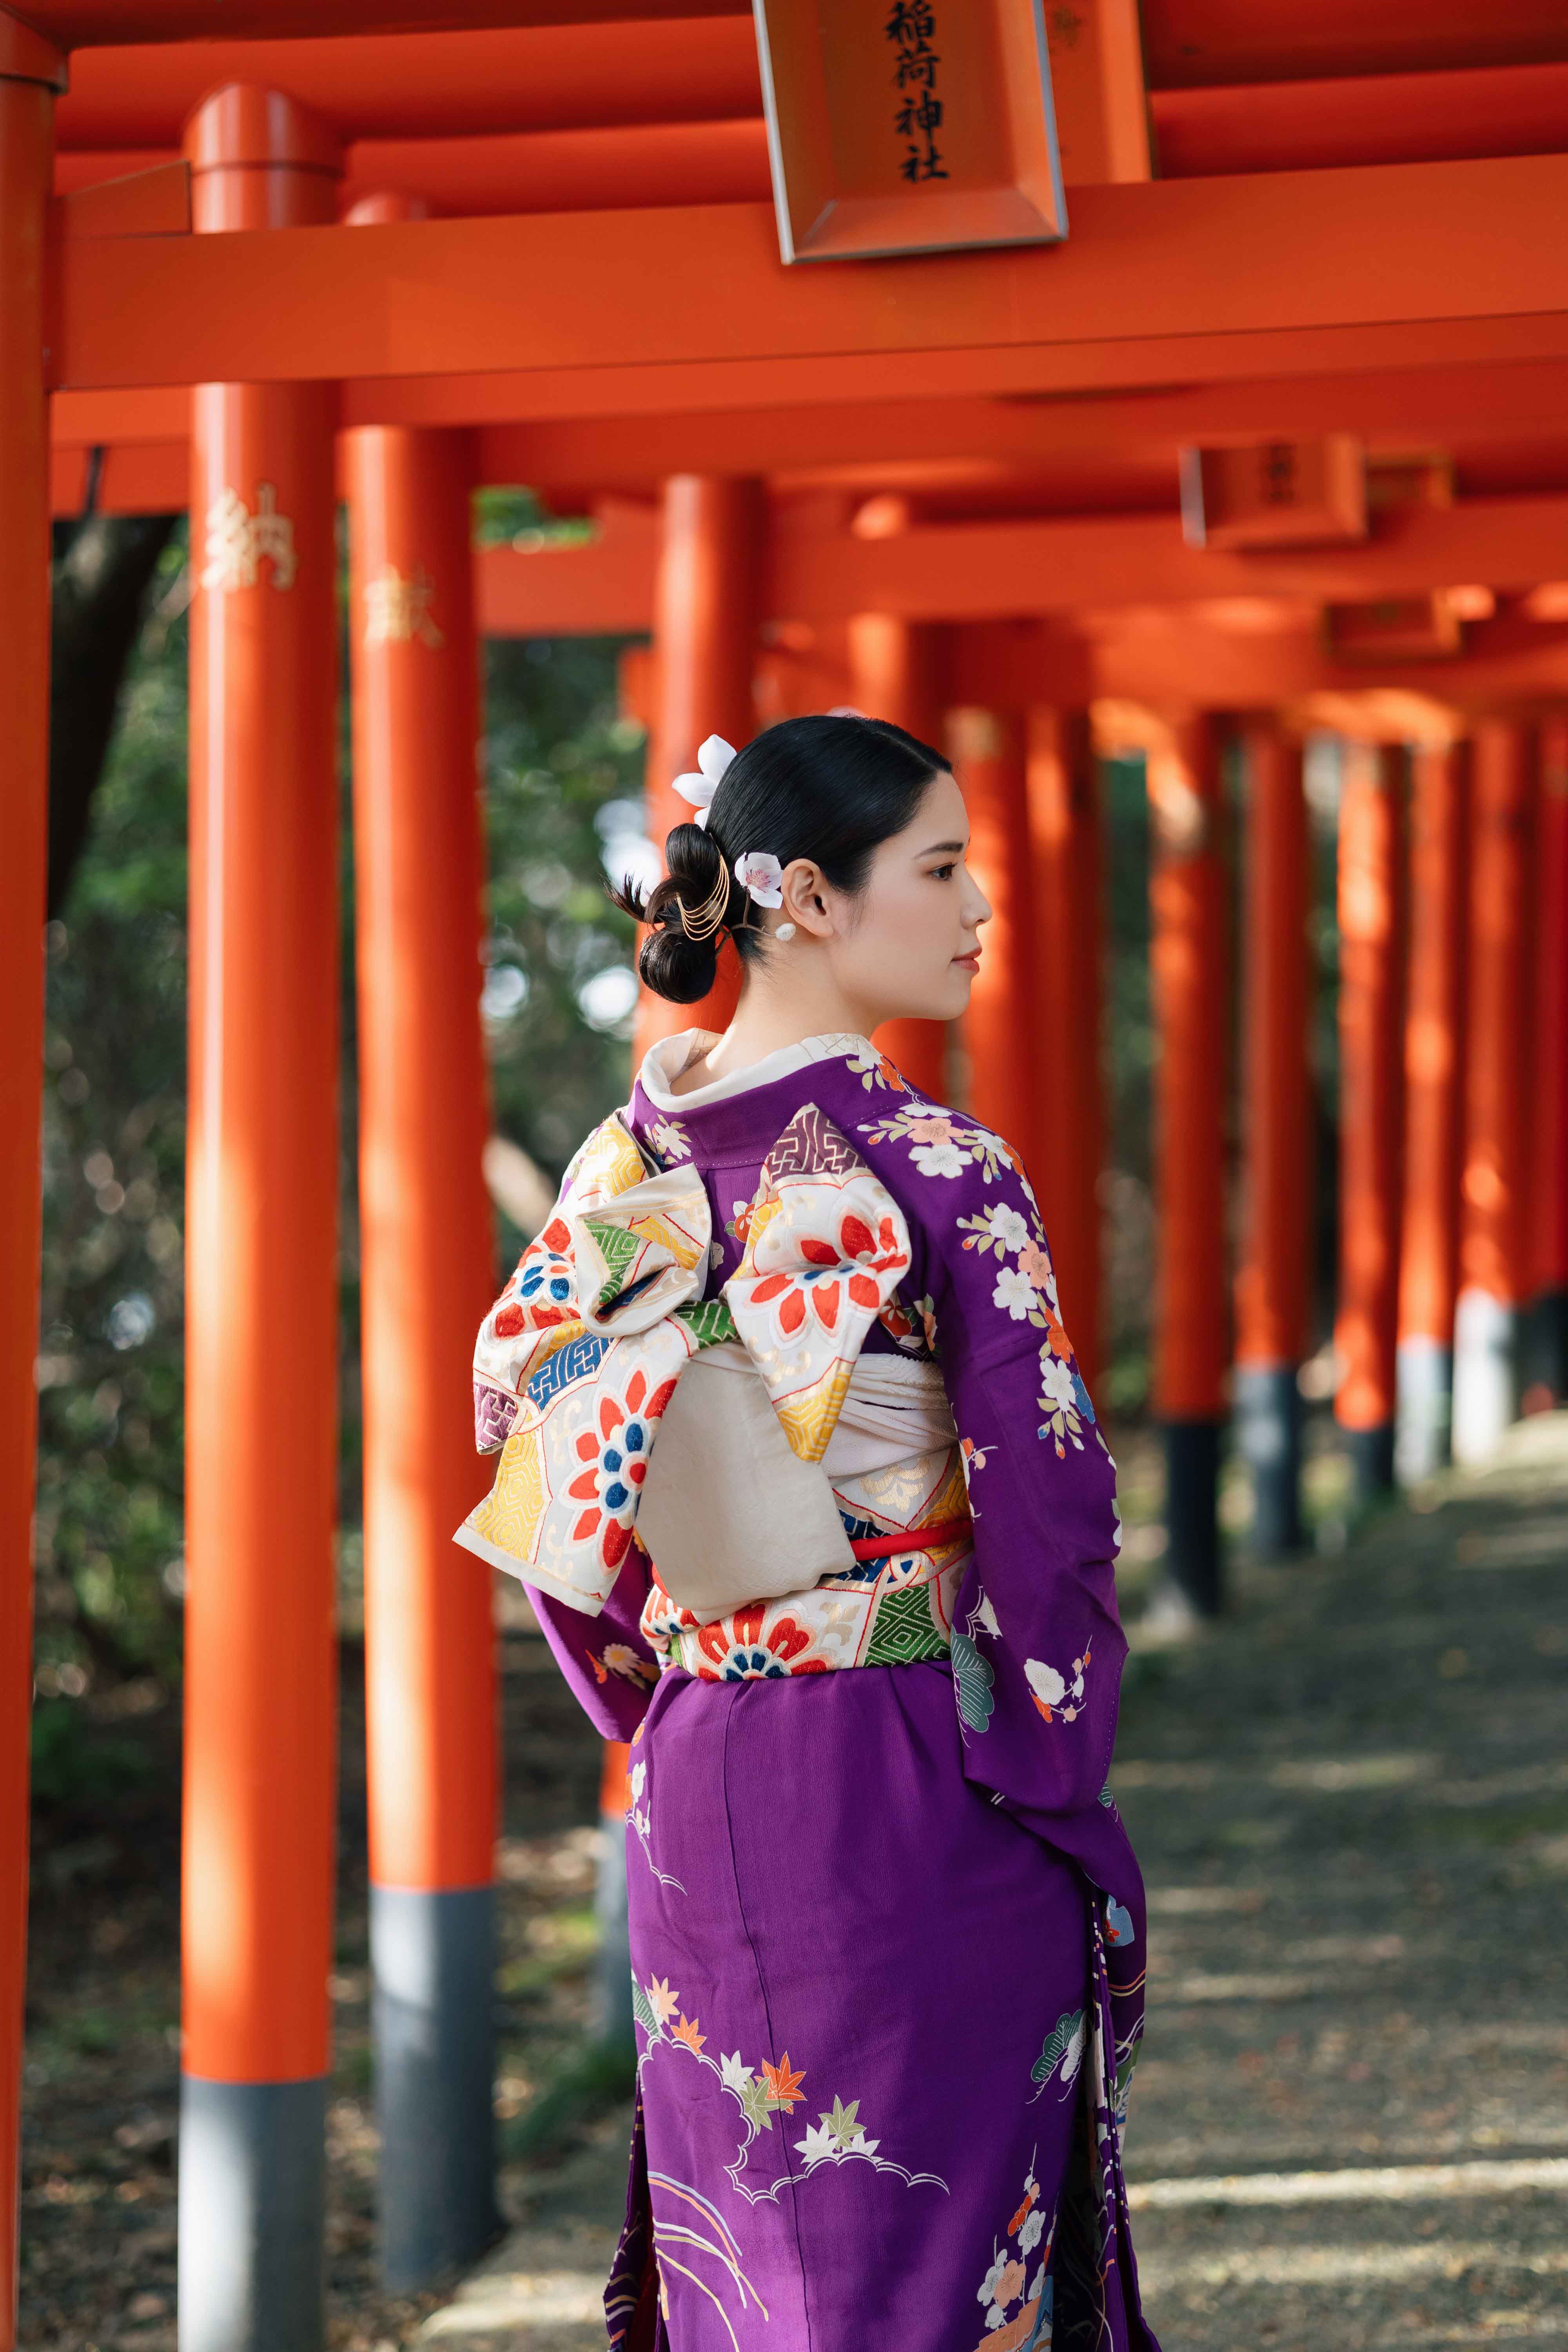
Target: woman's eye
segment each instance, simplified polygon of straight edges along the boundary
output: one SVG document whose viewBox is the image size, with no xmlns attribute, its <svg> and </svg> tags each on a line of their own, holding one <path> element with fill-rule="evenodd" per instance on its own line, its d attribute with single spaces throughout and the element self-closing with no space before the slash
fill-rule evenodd
<svg viewBox="0 0 1568 2352">
<path fill-rule="evenodd" d="M 955 863 L 951 862 L 931 870 L 931 878 L 941 879 L 944 880 L 951 877 L 956 870 Z"/>
</svg>

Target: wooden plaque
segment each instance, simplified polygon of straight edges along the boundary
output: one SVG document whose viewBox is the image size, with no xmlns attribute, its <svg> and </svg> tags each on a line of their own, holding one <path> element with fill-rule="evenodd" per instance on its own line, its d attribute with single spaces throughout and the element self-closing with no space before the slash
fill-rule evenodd
<svg viewBox="0 0 1568 2352">
<path fill-rule="evenodd" d="M 786 263 L 1057 241 L 1068 233 L 1041 0 L 753 0 L 782 257 Z"/>
</svg>

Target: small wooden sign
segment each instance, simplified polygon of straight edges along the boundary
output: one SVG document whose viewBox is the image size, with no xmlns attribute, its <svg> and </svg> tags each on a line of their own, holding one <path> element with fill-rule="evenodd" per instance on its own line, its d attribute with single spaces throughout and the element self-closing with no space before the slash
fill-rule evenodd
<svg viewBox="0 0 1568 2352">
<path fill-rule="evenodd" d="M 1191 546 L 1237 550 L 1355 542 L 1367 538 L 1367 502 L 1363 446 L 1352 436 L 1333 435 L 1312 440 L 1281 440 L 1239 446 L 1184 447 L 1180 451 L 1180 478 L 1184 535 Z"/>
<path fill-rule="evenodd" d="M 782 257 L 786 263 L 1058 241 L 1068 233 L 1041 0 L 753 0 Z"/>
</svg>

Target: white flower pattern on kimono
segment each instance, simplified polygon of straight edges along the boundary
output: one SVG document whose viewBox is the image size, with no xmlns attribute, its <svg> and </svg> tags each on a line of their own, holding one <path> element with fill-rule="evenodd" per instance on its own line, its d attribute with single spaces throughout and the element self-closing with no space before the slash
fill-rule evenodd
<svg viewBox="0 0 1568 2352">
<path fill-rule="evenodd" d="M 691 1156 L 689 1138 L 679 1121 L 662 1117 L 653 1122 L 647 1130 L 648 1140 L 662 1164 L 688 1160 Z"/>
<path fill-rule="evenodd" d="M 1090 1663 L 1090 1647 L 1087 1643 L 1082 1655 L 1074 1659 L 1070 1676 L 1037 1659 L 1026 1659 L 1025 1671 L 1036 1708 L 1047 1722 L 1058 1714 L 1064 1722 L 1073 1722 L 1083 1711 L 1087 1675 Z"/>
<path fill-rule="evenodd" d="M 994 1304 L 1006 1311 L 1013 1321 L 1022 1321 L 1030 1318 L 1035 1308 L 1036 1292 L 1028 1279 L 1018 1268 L 1004 1267 L 997 1276 L 993 1295 Z"/>
<path fill-rule="evenodd" d="M 926 1176 L 952 1179 L 961 1176 L 968 1163 L 967 1156 L 952 1140 L 941 1140 L 929 1145 L 916 1147 L 911 1154 L 915 1166 Z"/>
<path fill-rule="evenodd" d="M 1014 1253 L 1022 1252 L 1029 1239 L 1027 1225 L 1021 1213 L 1004 1203 L 997 1203 L 988 1212 L 987 1227 L 992 1236 L 1003 1249 Z"/>
<path fill-rule="evenodd" d="M 917 1098 L 903 1109 L 880 1121 L 861 1126 L 858 1131 L 874 1142 L 906 1141 L 916 1167 L 922 1174 L 950 1178 L 961 1175 L 965 1167 L 978 1163 L 988 1179 L 994 1179 L 1001 1167 L 1010 1165 L 1022 1175 L 1021 1162 L 1010 1146 L 989 1131 Z"/>
<path fill-rule="evenodd" d="M 1066 1695 L 1066 1682 L 1059 1672 L 1037 1660 L 1030 1659 L 1026 1662 L 1026 1675 L 1031 1688 L 1048 1708 L 1058 1706 Z"/>
</svg>

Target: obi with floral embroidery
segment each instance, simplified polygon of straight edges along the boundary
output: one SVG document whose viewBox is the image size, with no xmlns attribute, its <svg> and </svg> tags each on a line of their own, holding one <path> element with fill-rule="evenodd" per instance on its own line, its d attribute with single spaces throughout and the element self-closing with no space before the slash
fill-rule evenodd
<svg viewBox="0 0 1568 2352">
<path fill-rule="evenodd" d="M 556 1210 L 481 1327 L 475 1363 L 476 1436 L 502 1455 L 491 1492 L 457 1532 L 458 1542 L 590 1617 L 609 1601 L 630 1548 L 662 1423 L 683 1370 L 700 1352 L 722 1345 L 760 1379 L 794 1455 L 819 1465 L 833 1448 L 864 1339 L 910 1264 L 909 1233 L 899 1207 L 832 1121 L 808 1105 L 793 1118 L 768 1156 L 749 1209 L 742 1262 L 714 1299 L 702 1298 L 712 1247 L 709 1196 L 696 1171 L 651 1168 L 618 1114 L 600 1127 L 574 1164 Z M 710 1673 L 713 1652 L 759 1646 L 779 1674 L 943 1654 L 964 1543 L 956 1537 L 934 1550 L 887 1551 L 781 1603 L 709 1624 L 674 1603 L 654 1570 L 641 1631 L 664 1661 Z M 839 1503 L 850 1544 L 968 1520 L 956 1438 L 943 1398 L 937 1438 L 915 1414 L 923 1448 L 912 1471 L 878 1490 L 898 1495 L 892 1517 L 875 1507 L 868 1461 Z M 915 1517 L 896 1516 L 913 1498 Z"/>
</svg>

